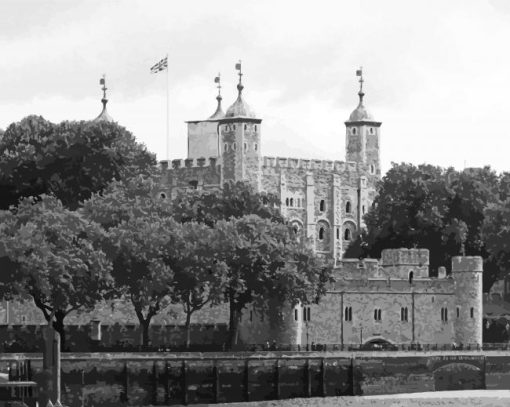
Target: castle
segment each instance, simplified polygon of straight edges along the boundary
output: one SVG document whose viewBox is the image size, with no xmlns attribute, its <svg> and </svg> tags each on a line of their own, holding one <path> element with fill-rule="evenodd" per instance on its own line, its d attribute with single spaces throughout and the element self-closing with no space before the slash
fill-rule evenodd
<svg viewBox="0 0 510 407">
<path fill-rule="evenodd" d="M 409 249 L 384 250 L 380 260 L 369 259 L 363 260 L 341 259 L 355 232 L 363 227 L 363 216 L 374 200 L 376 183 L 381 178 L 380 157 L 380 122 L 375 120 L 364 106 L 363 78 L 361 69 L 356 72 L 360 78 L 359 103 L 346 122 L 346 148 L 345 161 L 328 161 L 262 156 L 262 122 L 244 100 L 241 67 L 238 63 L 238 95 L 234 103 L 223 114 L 221 93 L 217 97 L 217 109 L 209 119 L 188 122 L 188 159 L 162 163 L 165 172 L 161 185 L 161 196 L 171 196 L 189 189 L 207 189 L 221 187 L 225 181 L 248 181 L 257 191 L 275 193 L 280 199 L 282 212 L 297 233 L 303 233 L 312 240 L 318 254 L 335 260 L 334 283 L 318 305 L 272 308 L 270 315 L 259 315 L 252 309 L 245 310 L 241 323 L 241 340 L 250 343 L 263 343 L 274 340 L 280 343 L 304 345 L 313 342 L 327 344 L 364 344 L 371 341 L 401 343 L 446 344 L 457 343 L 482 345 L 482 258 L 456 257 L 452 260 L 452 276 L 447 276 L 443 267 L 437 278 L 429 277 L 429 250 Z"/>
<path fill-rule="evenodd" d="M 342 259 L 343 255 L 355 232 L 363 228 L 363 216 L 370 207 L 376 194 L 376 184 L 381 177 L 380 156 L 380 123 L 364 107 L 363 77 L 360 69 L 357 73 L 360 78 L 359 103 L 346 122 L 346 148 L 345 161 L 330 161 L 262 156 L 262 122 L 244 100 L 241 65 L 236 64 L 239 76 L 237 100 L 223 113 L 222 96 L 218 92 L 216 112 L 206 120 L 188 121 L 188 157 L 183 160 L 163 161 L 159 195 L 163 199 L 194 189 L 218 189 L 227 181 L 247 181 L 258 191 L 276 194 L 280 199 L 282 212 L 297 233 L 312 239 L 316 253 L 335 262 L 334 274 L 335 280 L 319 304 L 290 306 L 275 305 L 269 314 L 261 314 L 251 307 L 244 311 L 240 325 L 240 340 L 246 343 L 275 342 L 305 346 L 313 343 L 347 345 L 358 345 L 373 342 L 399 344 L 482 344 L 482 259 L 478 257 L 456 257 L 452 259 L 451 276 L 442 267 L 437 277 L 430 277 L 428 249 L 386 249 L 380 259 Z M 114 323 L 136 324 L 136 316 L 124 305 L 124 313 L 108 311 L 109 307 L 99 308 L 91 314 L 70 315 L 68 324 L 94 322 L 96 331 Z M 196 319 L 205 324 L 225 323 L 229 320 L 225 309 L 219 308 L 198 312 Z M 95 120 L 113 121 L 106 111 L 107 97 L 103 94 L 103 111 Z M 153 324 L 163 327 L 169 323 L 164 312 L 154 318 Z M 16 314 L 6 310 L 5 317 L 11 323 L 30 323 L 26 321 L 12 321 Z"/>
</svg>

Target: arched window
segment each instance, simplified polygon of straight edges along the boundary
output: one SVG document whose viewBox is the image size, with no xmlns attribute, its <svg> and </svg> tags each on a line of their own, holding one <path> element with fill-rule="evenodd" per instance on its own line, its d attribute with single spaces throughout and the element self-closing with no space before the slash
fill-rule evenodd
<svg viewBox="0 0 510 407">
<path fill-rule="evenodd" d="M 246 152 L 248 149 L 248 145 L 245 141 L 244 146 L 244 151 Z"/>
<path fill-rule="evenodd" d="M 236 143 L 235 141 L 233 144 L 232 142 L 232 148 L 235 152 L 237 147 Z"/>
<path fill-rule="evenodd" d="M 344 236 L 344 240 L 351 240 L 351 233 L 350 229 L 346 228 L 348 229 L 345 229 Z"/>
<path fill-rule="evenodd" d="M 257 143 L 254 143 L 254 151 L 257 151 L 258 150 L 258 146 Z"/>
<path fill-rule="evenodd" d="M 377 321 L 381 321 L 382 319 L 382 313 L 381 309 L 377 308 L 375 309 L 374 310 L 374 320 Z"/>
<path fill-rule="evenodd" d="M 296 236 L 299 232 L 299 228 L 298 225 L 294 225 L 293 228 L 294 233 Z"/>
<path fill-rule="evenodd" d="M 247 130 L 247 124 L 244 125 L 244 130 Z"/>
<path fill-rule="evenodd" d="M 325 211 L 325 200 L 321 200 L 320 202 L 319 209 L 322 213 L 323 212 Z"/>
<path fill-rule="evenodd" d="M 286 206 L 289 206 L 289 198 L 286 198 L 285 202 Z"/>
<path fill-rule="evenodd" d="M 324 238 L 324 232 L 325 232 L 323 227 L 320 227 L 319 232 L 319 240 L 323 240 Z"/>
<path fill-rule="evenodd" d="M 410 271 L 408 276 L 409 284 L 412 284 L 413 282 L 414 272 L 412 271 Z"/>
<path fill-rule="evenodd" d="M 293 198 L 290 198 L 290 206 L 293 207 L 294 206 L 294 202 Z"/>
<path fill-rule="evenodd" d="M 351 203 L 349 200 L 346 204 L 345 211 L 346 209 L 346 213 L 351 213 Z"/>
<path fill-rule="evenodd" d="M 224 152 L 227 152 L 228 150 L 228 143 L 224 143 Z"/>
<path fill-rule="evenodd" d="M 470 309 L 470 317 L 473 318 L 474 318 L 474 309 L 472 306 Z"/>
<path fill-rule="evenodd" d="M 345 321 L 352 321 L 352 307 L 348 306 L 350 307 L 345 307 L 344 316 Z"/>
<path fill-rule="evenodd" d="M 373 174 L 375 173 L 375 167 L 372 163 L 370 166 L 370 173 Z"/>
<path fill-rule="evenodd" d="M 336 238 L 339 239 L 340 239 L 340 228 L 337 228 L 336 231 Z"/>
<path fill-rule="evenodd" d="M 352 134 L 355 135 L 356 133 L 356 128 L 352 128 Z"/>
</svg>

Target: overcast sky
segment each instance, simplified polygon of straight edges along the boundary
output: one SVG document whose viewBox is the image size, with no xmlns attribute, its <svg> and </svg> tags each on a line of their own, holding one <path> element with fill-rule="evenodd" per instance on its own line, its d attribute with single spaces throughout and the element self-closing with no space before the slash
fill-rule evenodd
<svg viewBox="0 0 510 407">
<path fill-rule="evenodd" d="M 205 119 L 214 112 L 216 91 L 213 80 L 218 71 L 222 74 L 224 111 L 235 101 L 237 76 L 233 65 L 241 58 L 243 64 L 244 98 L 262 120 L 262 155 L 339 160 L 345 160 L 345 121 L 357 104 L 358 85 L 355 70 L 363 65 L 365 80 L 365 106 L 381 122 L 381 154 L 384 172 L 394 162 L 428 163 L 456 167 L 490 165 L 498 171 L 510 171 L 510 50 L 510 0 L 442 0 L 256 1 L 107 1 L 38 1 L 1 0 L 0 5 L 0 129 L 30 114 L 39 114 L 51 121 L 94 119 L 101 111 L 99 79 L 104 72 L 107 78 L 110 115 L 129 130 L 161 159 L 166 159 L 166 73 L 150 74 L 150 67 L 168 53 L 169 57 L 170 131 L 170 158 L 185 158 L 187 153 L 185 121 Z"/>
</svg>

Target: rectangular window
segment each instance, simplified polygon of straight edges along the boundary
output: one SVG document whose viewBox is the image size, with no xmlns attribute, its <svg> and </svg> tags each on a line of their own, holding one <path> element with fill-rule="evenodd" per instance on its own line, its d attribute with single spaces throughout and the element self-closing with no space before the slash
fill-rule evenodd
<svg viewBox="0 0 510 407">
<path fill-rule="evenodd" d="M 344 316 L 345 321 L 352 321 L 352 307 L 345 307 Z"/>
<path fill-rule="evenodd" d="M 307 309 L 307 320 L 310 321 L 311 319 L 311 309 L 309 306 Z"/>
<path fill-rule="evenodd" d="M 382 319 L 382 313 L 381 309 L 376 308 L 375 310 L 374 308 L 374 320 L 377 321 L 381 321 Z"/>
<path fill-rule="evenodd" d="M 303 307 L 303 321 L 307 321 L 306 307 Z"/>
<path fill-rule="evenodd" d="M 456 315 L 458 319 L 460 316 L 460 308 L 458 305 L 456 309 Z"/>
<path fill-rule="evenodd" d="M 298 311 L 296 308 L 294 311 L 294 315 L 295 321 L 298 321 Z"/>
<path fill-rule="evenodd" d="M 406 307 L 402 307 L 401 310 L 401 321 L 406 322 L 408 321 L 408 308 Z"/>
<path fill-rule="evenodd" d="M 470 309 L 470 317 L 473 318 L 474 318 L 474 309 L 472 306 Z"/>
</svg>

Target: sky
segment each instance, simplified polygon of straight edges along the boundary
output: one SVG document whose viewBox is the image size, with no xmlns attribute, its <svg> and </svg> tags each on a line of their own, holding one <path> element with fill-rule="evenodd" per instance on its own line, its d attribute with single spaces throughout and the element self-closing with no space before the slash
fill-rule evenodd
<svg viewBox="0 0 510 407">
<path fill-rule="evenodd" d="M 134 134 L 159 159 L 187 158 L 186 121 L 206 119 L 216 108 L 214 76 L 221 72 L 224 111 L 237 97 L 235 62 L 242 60 L 245 100 L 262 120 L 262 155 L 269 156 L 339 160 L 345 160 L 345 121 L 358 102 L 356 69 L 362 66 L 364 74 L 365 106 L 381 123 L 381 155 L 383 172 L 390 168 L 392 162 L 426 163 L 458 169 L 488 165 L 498 171 L 510 171 L 510 97 L 510 0 L 348 0 L 281 1 L 275 0 L 131 1 L 1 0 L 0 8 L 0 129 L 33 113 L 53 122 L 94 119 L 101 111 L 99 78 L 106 73 L 110 115 Z M 150 67 L 168 54 L 168 77 L 170 148 L 166 154 L 167 73 L 150 74 Z"/>
</svg>

